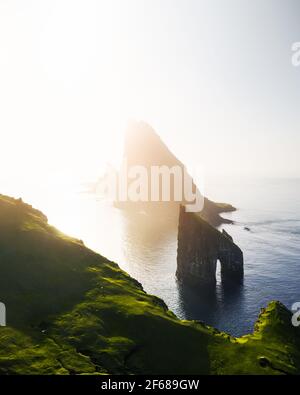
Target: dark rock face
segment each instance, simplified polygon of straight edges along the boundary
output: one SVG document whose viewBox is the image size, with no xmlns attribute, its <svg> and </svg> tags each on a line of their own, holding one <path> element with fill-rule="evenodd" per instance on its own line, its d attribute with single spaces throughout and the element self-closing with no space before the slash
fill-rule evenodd
<svg viewBox="0 0 300 395">
<path fill-rule="evenodd" d="M 220 232 L 204 220 L 198 214 L 185 212 L 185 208 L 181 206 L 180 210 L 178 234 L 177 269 L 177 275 L 178 279 L 192 285 L 214 285 L 216 282 L 216 271 L 217 261 L 219 260 L 221 264 L 221 273 L 222 281 L 228 281 L 241 282 L 243 278 L 243 254 L 240 248 L 234 243 L 232 238 L 226 231 Z"/>
</svg>

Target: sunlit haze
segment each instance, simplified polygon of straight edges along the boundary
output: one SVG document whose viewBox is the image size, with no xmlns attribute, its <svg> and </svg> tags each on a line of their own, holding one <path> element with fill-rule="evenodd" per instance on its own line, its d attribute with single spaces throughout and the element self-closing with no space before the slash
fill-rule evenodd
<svg viewBox="0 0 300 395">
<path fill-rule="evenodd" d="M 298 1 L 257 1 L 144 0 L 26 1 L 0 0 L 0 52 L 1 154 L 0 158 L 3 192 L 11 192 L 4 185 L 17 185 L 21 195 L 22 185 L 46 185 L 95 179 L 106 162 L 116 163 L 121 155 L 124 132 L 129 119 L 143 120 L 151 124 L 177 156 L 187 164 L 201 163 L 207 174 L 294 177 L 300 175 L 298 154 L 300 141 L 299 132 L 300 69 L 291 66 L 291 44 L 300 40 L 300 27 L 297 19 L 300 9 Z"/>
</svg>

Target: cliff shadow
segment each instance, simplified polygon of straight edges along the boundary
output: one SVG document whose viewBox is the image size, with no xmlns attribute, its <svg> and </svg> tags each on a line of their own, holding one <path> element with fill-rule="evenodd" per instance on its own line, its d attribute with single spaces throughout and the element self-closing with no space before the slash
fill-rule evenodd
<svg viewBox="0 0 300 395">
<path fill-rule="evenodd" d="M 223 330 L 226 329 L 228 322 L 234 320 L 240 309 L 243 301 L 244 288 L 242 283 L 238 284 L 234 282 L 224 281 L 226 282 L 218 282 L 214 285 L 210 284 L 211 285 L 200 284 L 196 287 L 187 284 L 183 281 L 177 281 L 177 286 L 179 295 L 180 315 L 186 319 L 193 320 L 199 320 Z"/>
<path fill-rule="evenodd" d="M 179 297 L 179 302 L 181 314 L 185 319 L 192 320 L 196 320 L 205 321 L 206 323 L 210 323 L 210 317 L 212 318 L 214 314 L 213 312 L 217 309 L 218 305 L 217 295 L 215 287 L 202 284 L 204 285 L 198 287 L 194 287 L 187 284 L 183 281 L 177 281 L 177 285 Z"/>
</svg>

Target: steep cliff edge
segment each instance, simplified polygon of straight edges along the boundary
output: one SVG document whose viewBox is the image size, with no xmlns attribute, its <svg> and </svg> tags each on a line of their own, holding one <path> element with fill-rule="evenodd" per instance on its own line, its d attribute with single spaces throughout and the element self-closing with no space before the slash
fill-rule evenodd
<svg viewBox="0 0 300 395">
<path fill-rule="evenodd" d="M 178 232 L 177 271 L 177 278 L 187 283 L 194 285 L 214 285 L 216 281 L 216 267 L 218 259 L 221 265 L 221 273 L 222 281 L 229 281 L 240 282 L 243 278 L 243 254 L 239 247 L 234 243 L 230 235 L 223 230 L 223 234 L 213 227 L 197 214 L 185 212 L 184 206 L 180 206 L 180 210 Z"/>
<path fill-rule="evenodd" d="M 128 166 L 145 166 L 148 170 L 152 166 L 166 166 L 170 168 L 177 165 L 184 169 L 185 165 L 174 155 L 151 126 L 144 122 L 132 122 L 126 133 L 124 148 L 124 159 L 126 159 Z M 221 213 L 230 212 L 237 210 L 232 205 L 224 203 L 216 203 L 204 197 L 204 206 L 199 215 L 213 226 L 217 226 L 223 223 L 231 223 L 231 221 L 220 216 Z M 143 209 L 152 208 L 160 204 L 122 202 L 118 201 L 114 204 L 120 208 L 125 208 L 140 207 Z M 174 206 L 174 212 L 177 216 L 179 205 L 188 203 L 184 201 L 178 202 L 171 201 L 170 203 L 161 202 L 160 206 Z M 171 182 L 171 190 L 173 190 L 172 180 Z M 194 191 L 196 191 L 196 185 L 194 185 Z"/>
<path fill-rule="evenodd" d="M 291 325 L 291 313 L 280 303 L 274 302 L 262 311 L 254 333 L 240 338 L 235 338 L 203 324 L 193 321 L 182 321 L 169 311 L 163 301 L 144 292 L 140 284 L 125 273 L 114 263 L 88 249 L 79 241 L 65 235 L 48 225 L 46 217 L 38 211 L 20 201 L 0 195 L 0 301 L 7 305 L 7 327 L 0 327 L 0 374 L 190 374 L 300 374 L 300 331 Z"/>
</svg>

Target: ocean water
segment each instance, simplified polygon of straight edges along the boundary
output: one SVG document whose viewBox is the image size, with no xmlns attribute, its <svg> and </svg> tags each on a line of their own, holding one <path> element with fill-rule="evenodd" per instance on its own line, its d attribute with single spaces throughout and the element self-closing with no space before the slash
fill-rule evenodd
<svg viewBox="0 0 300 395">
<path fill-rule="evenodd" d="M 206 185 L 206 196 L 214 200 L 233 204 L 239 210 L 225 215 L 236 222 L 232 225 L 223 226 L 244 252 L 245 268 L 244 283 L 238 287 L 224 288 L 218 272 L 216 289 L 209 293 L 201 289 L 193 290 L 178 283 L 176 279 L 177 219 L 172 215 L 160 215 L 152 217 L 145 214 L 129 215 L 125 212 L 114 208 L 111 204 L 97 201 L 95 196 L 78 192 L 78 188 L 64 185 L 64 193 L 52 193 L 46 189 L 33 192 L 32 188 L 26 188 L 19 185 L 18 190 L 4 189 L 3 193 L 20 196 L 48 214 L 49 222 L 65 232 L 83 240 L 87 246 L 116 262 L 131 275 L 141 282 L 146 291 L 162 298 L 173 312 L 181 318 L 200 320 L 235 335 L 241 335 L 251 332 L 260 309 L 272 300 L 279 300 L 291 309 L 293 303 L 300 301 L 300 179 L 262 179 L 229 178 L 225 179 L 211 179 Z M 244 230 L 247 226 L 251 231 Z"/>
</svg>

